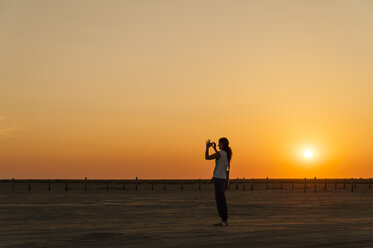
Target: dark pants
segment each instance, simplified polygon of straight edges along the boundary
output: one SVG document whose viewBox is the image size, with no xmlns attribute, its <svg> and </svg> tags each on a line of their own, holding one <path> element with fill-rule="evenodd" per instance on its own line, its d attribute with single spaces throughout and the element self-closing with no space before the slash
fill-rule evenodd
<svg viewBox="0 0 373 248">
<path fill-rule="evenodd" d="M 214 176 L 213 180 L 215 188 L 215 196 L 217 208 L 220 218 L 221 216 L 222 221 L 227 221 L 228 215 L 228 211 L 226 201 L 225 192 L 227 180 L 225 179 L 215 178 Z"/>
</svg>

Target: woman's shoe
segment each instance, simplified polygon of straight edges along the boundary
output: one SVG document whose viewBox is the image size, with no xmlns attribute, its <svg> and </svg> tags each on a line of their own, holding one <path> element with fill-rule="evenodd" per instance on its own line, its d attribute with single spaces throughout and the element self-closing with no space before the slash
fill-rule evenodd
<svg viewBox="0 0 373 248">
<path fill-rule="evenodd" d="M 212 225 L 216 226 L 228 226 L 228 223 L 223 221 L 221 221 Z"/>
</svg>

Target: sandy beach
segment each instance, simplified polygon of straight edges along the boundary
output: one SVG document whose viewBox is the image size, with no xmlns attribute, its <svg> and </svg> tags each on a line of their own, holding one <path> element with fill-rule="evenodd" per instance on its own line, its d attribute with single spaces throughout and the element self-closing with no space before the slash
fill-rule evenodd
<svg viewBox="0 0 373 248">
<path fill-rule="evenodd" d="M 366 185 L 360 185 L 353 194 L 349 189 L 321 189 L 316 193 L 311 190 L 304 193 L 300 184 L 293 191 L 287 186 L 281 189 L 236 190 L 232 188 L 226 192 L 229 215 L 229 227 L 216 227 L 211 224 L 219 220 L 215 204 L 213 185 L 207 184 L 198 191 L 198 185 L 184 185 L 182 191 L 179 185 L 167 186 L 167 190 L 163 191 L 163 186 L 157 184 L 153 191 L 144 186 L 137 191 L 130 187 L 125 190 L 113 187 L 106 191 L 104 185 L 94 187 L 87 191 L 72 187 L 69 191 L 57 190 L 50 192 L 44 189 L 45 185 L 40 185 L 39 190 L 28 192 L 25 187 L 19 187 L 13 192 L 3 188 L 0 193 L 0 225 L 2 230 L 0 234 L 1 247 L 215 247 L 369 247 L 373 247 L 373 190 L 369 190 Z"/>
</svg>

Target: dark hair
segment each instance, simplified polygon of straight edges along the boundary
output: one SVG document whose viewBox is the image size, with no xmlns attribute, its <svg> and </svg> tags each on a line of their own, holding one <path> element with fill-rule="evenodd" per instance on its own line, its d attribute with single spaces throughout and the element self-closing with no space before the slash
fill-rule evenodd
<svg viewBox="0 0 373 248">
<path fill-rule="evenodd" d="M 230 147 L 229 146 L 229 142 L 227 138 L 223 137 L 219 139 L 219 143 L 222 143 L 223 146 L 222 149 L 223 150 L 227 152 L 228 162 L 230 162 L 232 155 L 232 151 Z"/>
</svg>

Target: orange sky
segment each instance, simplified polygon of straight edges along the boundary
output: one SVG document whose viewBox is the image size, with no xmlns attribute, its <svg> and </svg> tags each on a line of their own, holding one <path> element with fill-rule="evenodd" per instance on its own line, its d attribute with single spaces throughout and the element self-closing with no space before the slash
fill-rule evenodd
<svg viewBox="0 0 373 248">
<path fill-rule="evenodd" d="M 216 140 L 224 136 L 229 139 L 232 147 L 231 178 L 242 177 L 251 178 L 270 177 L 274 178 L 315 177 L 373 177 L 373 97 L 373 3 L 368 1 L 142 1 L 6 1 L 0 0 L 0 178 L 135 178 L 211 178 L 215 162 L 204 160 L 205 139 Z M 303 152 L 307 149 L 314 151 L 312 159 L 305 159 Z"/>
</svg>

